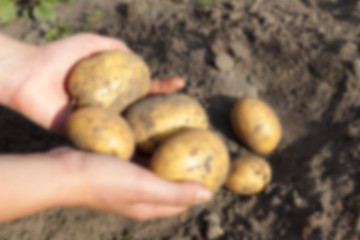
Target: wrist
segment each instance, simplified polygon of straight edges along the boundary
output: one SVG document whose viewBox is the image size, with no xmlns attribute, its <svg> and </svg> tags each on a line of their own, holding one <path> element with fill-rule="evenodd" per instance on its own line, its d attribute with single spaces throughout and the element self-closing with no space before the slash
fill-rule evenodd
<svg viewBox="0 0 360 240">
<path fill-rule="evenodd" d="M 79 194 L 74 191 L 78 189 L 77 175 L 68 171 L 65 164 L 56 157 L 49 154 L 31 154 L 29 155 L 5 155 L 0 158 L 0 187 L 3 191 L 0 194 L 0 222 L 12 220 L 31 215 L 38 212 L 55 207 L 76 205 Z"/>
<path fill-rule="evenodd" d="M 50 201 L 54 207 L 87 207 L 89 204 L 89 199 L 91 195 L 91 189 L 88 187 L 86 173 L 89 164 L 84 153 L 77 151 L 70 150 L 67 148 L 60 148 L 51 153 L 57 162 L 58 162 L 60 171 L 58 177 L 59 181 L 57 187 L 60 190 L 55 192 Z"/>
</svg>

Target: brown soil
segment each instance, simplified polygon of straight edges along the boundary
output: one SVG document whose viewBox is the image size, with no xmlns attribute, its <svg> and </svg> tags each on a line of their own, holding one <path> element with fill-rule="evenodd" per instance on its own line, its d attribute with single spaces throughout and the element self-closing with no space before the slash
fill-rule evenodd
<svg viewBox="0 0 360 240">
<path fill-rule="evenodd" d="M 104 16 L 101 21 L 91 25 L 90 31 L 124 40 L 149 63 L 154 77 L 183 76 L 188 81 L 185 93 L 195 97 L 205 106 L 210 116 L 213 127 L 223 134 L 232 155 L 246 152 L 233 135 L 227 117 L 234 100 L 242 96 L 258 96 L 271 104 L 280 116 L 284 129 L 284 138 L 278 150 L 268 158 L 274 171 L 274 179 L 263 193 L 250 197 L 241 197 L 225 189 L 221 190 L 210 204 L 193 208 L 189 214 L 168 219 L 137 223 L 127 219 L 82 209 L 54 209 L 23 219 L 0 225 L 0 240 L 51 240 L 70 239 L 143 240 L 147 239 L 176 240 L 219 239 L 292 239 L 360 239 L 360 221 L 360 144 L 360 58 L 359 54 L 360 40 L 360 5 L 357 0 L 225 0 L 205 8 L 190 0 L 134 0 L 114 1 L 78 0 L 71 4 L 63 4 L 57 10 L 60 20 L 71 23 L 75 33 L 81 31 L 85 19 L 97 9 L 102 9 Z M 43 151 L 69 143 L 63 139 L 40 129 L 9 110 L 1 109 L 0 128 L 0 153 Z M 45 43 L 43 33 L 50 26 L 22 18 L 9 25 L 0 27 L 1 31 L 22 40 L 35 43 Z"/>
</svg>

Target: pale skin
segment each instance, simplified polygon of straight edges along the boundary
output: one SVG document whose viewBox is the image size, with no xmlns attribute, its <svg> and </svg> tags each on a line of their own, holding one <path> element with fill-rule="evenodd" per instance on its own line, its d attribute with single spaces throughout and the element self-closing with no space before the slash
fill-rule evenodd
<svg viewBox="0 0 360 240">
<path fill-rule="evenodd" d="M 185 211 L 191 206 L 209 201 L 212 196 L 209 190 L 199 184 L 193 183 L 174 183 L 159 178 L 147 170 L 131 162 L 126 162 L 111 156 L 90 153 L 68 148 L 58 148 L 44 153 L 0 155 L 0 219 L 0 223 L 28 216 L 44 210 L 56 207 L 82 207 L 143 221 L 144 220 L 173 216 Z M 63 134 L 63 124 L 69 112 L 69 97 L 65 88 L 66 79 L 73 66 L 80 60 L 96 53 L 110 50 L 131 51 L 123 42 L 115 39 L 89 34 L 81 34 L 41 46 L 26 44 L 0 34 L 0 103 L 21 114 L 41 127 L 59 134 Z M 184 80 L 176 77 L 162 81 L 153 79 L 150 94 L 163 94 L 175 92 L 184 86 Z"/>
</svg>

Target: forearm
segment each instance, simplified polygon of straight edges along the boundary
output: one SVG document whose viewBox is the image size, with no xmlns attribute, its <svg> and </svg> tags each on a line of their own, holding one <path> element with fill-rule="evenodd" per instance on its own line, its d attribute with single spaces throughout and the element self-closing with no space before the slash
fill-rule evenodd
<svg viewBox="0 0 360 240">
<path fill-rule="evenodd" d="M 25 78 L 30 75 L 32 68 L 35 54 L 37 50 L 37 47 L 27 44 L 22 43 L 5 35 L 0 33 L 0 104 L 7 105 L 5 106 L 11 107 L 11 97 L 15 91 L 21 80 Z M 28 63 L 27 67 L 24 68 L 24 62 Z"/>
<path fill-rule="evenodd" d="M 46 209 L 61 206 L 77 205 L 76 196 L 77 186 L 79 182 L 74 172 L 69 170 L 64 161 L 57 159 L 49 154 L 32 154 L 30 155 L 7 155 L 0 157 L 0 222 L 8 221 L 27 216 Z"/>
</svg>

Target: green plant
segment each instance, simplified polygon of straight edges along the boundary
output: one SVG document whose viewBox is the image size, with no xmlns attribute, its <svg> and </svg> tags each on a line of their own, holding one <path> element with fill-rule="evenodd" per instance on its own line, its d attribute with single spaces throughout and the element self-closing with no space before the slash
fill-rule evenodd
<svg viewBox="0 0 360 240">
<path fill-rule="evenodd" d="M 35 19 L 40 22 L 51 21 L 51 22 L 55 22 L 56 20 L 56 15 L 54 9 L 58 4 L 59 3 L 58 0 L 38 0 L 37 3 L 32 10 L 32 14 Z"/>
<path fill-rule="evenodd" d="M 67 3 L 71 2 L 73 0 L 0 0 L 0 23 L 9 23 L 15 20 L 18 16 L 18 11 L 22 15 L 31 17 L 40 22 L 48 21 L 51 22 L 55 22 L 57 17 L 56 18 L 55 8 L 59 3 L 60 1 Z"/>
<path fill-rule="evenodd" d="M 70 24 L 66 23 L 58 22 L 60 23 L 56 23 L 54 27 L 48 30 L 47 29 L 45 33 L 45 37 L 48 41 L 52 41 L 55 40 L 69 36 L 71 32 L 71 28 Z"/>
<path fill-rule="evenodd" d="M 207 7 L 214 3 L 216 0 L 199 0 L 200 4 L 204 7 Z"/>
<path fill-rule="evenodd" d="M 90 26 L 96 22 L 99 22 L 101 19 L 103 15 L 103 13 L 101 9 L 97 9 L 93 14 L 87 17 L 86 22 L 83 27 L 83 31 L 87 31 L 90 27 Z"/>
<path fill-rule="evenodd" d="M 16 19 L 17 15 L 15 3 L 13 0 L 0 0 L 0 24 L 4 23 L 8 23 L 11 22 Z"/>
</svg>

